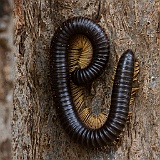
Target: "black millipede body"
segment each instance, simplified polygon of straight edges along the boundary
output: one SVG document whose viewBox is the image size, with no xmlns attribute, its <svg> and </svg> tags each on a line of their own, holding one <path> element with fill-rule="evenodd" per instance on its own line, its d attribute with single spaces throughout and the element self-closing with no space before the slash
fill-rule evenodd
<svg viewBox="0 0 160 160">
<path fill-rule="evenodd" d="M 109 41 L 105 34 L 99 25 L 95 23 L 87 18 L 84 18 L 80 17 L 78 18 L 74 18 L 70 19 L 63 23 L 61 27 L 59 28 L 55 34 L 54 38 L 52 41 L 52 52 L 56 53 L 56 62 L 62 63 L 63 61 L 67 56 L 66 52 L 68 47 L 69 47 L 69 42 L 75 35 L 80 34 L 81 34 L 87 37 L 90 41 L 92 45 L 93 49 L 93 57 L 91 62 L 86 68 L 82 69 L 78 69 L 74 71 L 71 73 L 71 77 L 74 83 L 78 85 L 83 85 L 89 83 L 90 83 L 101 74 L 107 63 L 109 58 Z M 63 64 L 67 67 L 67 62 L 66 60 Z"/>
<path fill-rule="evenodd" d="M 133 77 L 134 69 L 134 56 L 132 50 L 127 50 L 121 57 L 118 64 L 114 81 L 111 99 L 111 103 L 110 110 L 108 117 L 106 121 L 101 127 L 97 129 L 93 129 L 86 126 L 84 122 L 79 117 L 74 105 L 73 101 L 70 86 L 71 88 L 68 61 L 68 57 L 67 53 L 69 45 L 70 40 L 75 36 L 80 34 L 86 36 L 92 44 L 93 50 L 93 54 L 91 62 L 87 67 L 82 69 L 80 68 L 72 72 L 71 78 L 74 83 L 78 85 L 84 85 L 90 83 L 101 74 L 105 67 L 108 61 L 109 53 L 109 44 L 108 40 L 100 26 L 96 24 L 91 20 L 87 18 L 80 17 L 76 17 L 68 20 L 62 24 L 62 26 L 57 29 L 51 43 L 51 69 L 53 80 L 53 85 L 56 108 L 57 108 L 57 113 L 61 121 L 63 127 L 73 140 L 79 143 L 88 147 L 101 147 L 106 145 L 114 141 L 119 135 L 122 131 L 125 125 L 127 119 L 131 94 Z"/>
</svg>

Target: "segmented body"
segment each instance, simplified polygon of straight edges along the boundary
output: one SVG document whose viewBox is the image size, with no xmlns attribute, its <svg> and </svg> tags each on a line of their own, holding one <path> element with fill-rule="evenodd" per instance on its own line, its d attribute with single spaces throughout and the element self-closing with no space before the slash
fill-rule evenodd
<svg viewBox="0 0 160 160">
<path fill-rule="evenodd" d="M 68 50 L 70 40 L 75 36 L 80 34 L 86 36 L 92 44 L 93 50 L 93 55 L 91 61 L 89 65 L 83 68 L 79 68 L 75 70 L 71 73 L 71 77 L 74 84 L 84 86 L 90 83 L 98 77 L 103 71 L 108 60 L 109 54 L 109 44 L 108 40 L 100 26 L 96 24 L 92 21 L 87 18 L 78 17 L 70 19 L 62 24 L 62 27 L 57 30 L 53 39 L 51 43 L 51 58 L 52 66 L 51 70 L 53 79 L 53 87 L 55 94 L 55 104 L 57 109 L 57 113 L 61 121 L 62 126 L 70 136 L 74 140 L 79 143 L 86 146 L 97 147 L 101 147 L 106 145 L 114 141 L 119 135 L 122 131 L 125 125 L 127 119 L 131 94 L 133 77 L 134 69 L 134 56 L 131 50 L 126 51 L 122 56 L 119 61 L 114 81 L 113 89 L 112 93 L 110 111 L 106 121 L 102 126 L 96 129 L 87 126 L 83 120 L 79 117 L 76 107 L 74 106 L 73 97 L 71 91 L 71 83 L 69 71 L 68 58 L 67 52 Z"/>
<path fill-rule="evenodd" d="M 95 113 L 93 110 L 92 104 L 91 106 L 89 103 L 88 98 L 91 99 L 91 94 L 88 95 L 86 94 L 88 86 L 78 86 L 73 83 L 71 79 L 70 82 L 70 84 L 72 97 L 74 106 L 78 113 L 78 115 L 83 123 L 85 123 L 86 126 L 92 129 L 96 129 L 101 127 L 105 122 L 107 118 L 106 107 L 104 108 L 100 107 L 99 109 L 99 113 Z M 82 68 L 78 70 L 80 74 L 81 69 L 85 69 L 91 61 L 93 56 L 93 48 L 91 43 L 87 37 L 83 35 L 75 35 L 71 41 L 70 40 L 69 47 L 67 53 L 68 53 L 69 69 L 69 74 L 73 74 L 71 73 L 78 68 Z M 89 72 L 89 74 L 93 74 L 91 73 Z M 87 83 L 87 85 L 91 85 L 89 84 Z"/>
</svg>

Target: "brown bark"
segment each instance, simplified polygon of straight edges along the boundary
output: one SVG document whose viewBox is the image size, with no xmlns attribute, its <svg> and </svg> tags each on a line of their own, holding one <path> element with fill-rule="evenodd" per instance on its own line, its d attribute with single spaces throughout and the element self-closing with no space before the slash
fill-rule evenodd
<svg viewBox="0 0 160 160">
<path fill-rule="evenodd" d="M 84 0 L 80 1 L 72 0 L 58 0 L 54 1 L 50 0 L 46 1 L 42 0 L 27 1 L 15 0 L 15 6 L 14 10 L 16 23 L 15 27 L 16 59 L 14 99 L 13 122 L 12 130 L 13 134 L 13 159 L 42 159 L 46 160 L 55 159 L 59 160 L 62 159 L 89 159 L 93 160 L 98 159 L 113 159 L 124 160 L 135 159 L 156 160 L 160 158 L 160 131 L 159 127 L 160 123 L 160 72 L 159 31 L 160 15 L 159 0 L 148 1 L 116 0 L 103 0 L 99 1 L 95 0 Z M 133 50 L 140 64 L 139 85 L 139 89 L 134 102 L 130 108 L 132 115 L 131 119 L 124 132 L 120 145 L 111 147 L 104 149 L 99 149 L 91 150 L 77 144 L 73 143 L 65 133 L 59 122 L 58 118 L 55 111 L 56 104 L 54 104 L 50 83 L 49 60 L 49 51 L 51 39 L 56 28 L 66 19 L 75 16 L 86 16 L 94 20 L 103 27 L 110 40 L 111 50 L 110 62 L 101 79 L 99 79 L 94 83 L 97 88 L 95 95 L 95 101 L 98 101 L 99 91 L 100 89 L 101 101 L 105 97 L 106 102 L 110 96 L 112 86 L 109 82 L 113 73 L 115 63 L 117 63 L 117 55 L 120 55 L 129 48 Z"/>
<path fill-rule="evenodd" d="M 13 44 L 13 25 L 11 22 L 11 12 L 12 12 L 11 8 L 12 4 L 10 0 L 0 0 L 0 159 L 3 160 L 10 160 L 11 158 L 11 132 L 10 115 L 12 107 L 12 98 L 13 92 L 12 94 L 13 88 L 13 55 L 11 51 Z"/>
</svg>

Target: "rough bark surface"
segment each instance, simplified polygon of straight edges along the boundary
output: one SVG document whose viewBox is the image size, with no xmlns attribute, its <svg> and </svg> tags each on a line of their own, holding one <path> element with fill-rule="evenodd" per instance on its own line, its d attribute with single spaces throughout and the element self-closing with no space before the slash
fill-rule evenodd
<svg viewBox="0 0 160 160">
<path fill-rule="evenodd" d="M 7 0 L 0 0 L 0 160 L 10 160 L 11 158 L 11 132 L 10 115 L 12 107 L 13 83 L 13 55 L 11 51 L 12 51 L 13 41 L 13 26 L 11 22 L 11 15 L 12 9 L 11 11 L 12 5 L 11 1 Z"/>
<path fill-rule="evenodd" d="M 122 0 L 83 0 L 79 1 L 75 0 L 29 0 L 25 1 L 19 0 L 15 0 L 15 6 L 14 10 L 15 18 L 15 37 L 16 49 L 15 54 L 16 60 L 14 98 L 14 104 L 12 128 L 13 144 L 13 159 L 27 160 L 31 159 L 36 160 L 44 159 L 45 160 L 67 160 L 71 159 L 94 160 L 99 159 L 104 160 L 108 159 L 127 160 L 133 159 L 138 160 L 156 160 L 160 159 L 160 71 L 160 51 L 159 53 L 160 39 L 159 35 L 160 29 L 160 13 L 159 0 Z M 126 127 L 120 145 L 116 146 L 112 146 L 104 149 L 88 149 L 72 142 L 61 127 L 55 111 L 56 104 L 54 104 L 50 82 L 51 79 L 49 70 L 50 42 L 56 28 L 65 20 L 74 16 L 86 16 L 94 20 L 103 27 L 110 40 L 111 50 L 110 62 L 104 73 L 92 86 L 97 86 L 94 93 L 95 97 L 93 101 L 100 105 L 102 100 L 109 101 L 112 85 L 111 87 L 110 81 L 113 74 L 115 63 L 117 63 L 117 55 L 120 56 L 123 52 L 129 48 L 133 50 L 140 64 L 139 85 L 139 89 L 134 102 L 130 108 L 132 115 L 130 122 Z"/>
</svg>

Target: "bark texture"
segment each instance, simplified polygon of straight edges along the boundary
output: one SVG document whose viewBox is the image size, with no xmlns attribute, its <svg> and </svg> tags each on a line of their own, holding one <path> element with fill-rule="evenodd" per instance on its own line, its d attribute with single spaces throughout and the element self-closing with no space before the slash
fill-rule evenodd
<svg viewBox="0 0 160 160">
<path fill-rule="evenodd" d="M 13 25 L 11 22 L 12 3 L 8 0 L 0 0 L 0 160 L 10 160 L 11 158 L 11 132 L 10 115 L 12 107 L 13 83 L 13 56 L 12 52 L 13 40 Z"/>
<path fill-rule="evenodd" d="M 19 0 L 15 0 L 15 6 L 14 10 L 15 18 L 15 42 L 16 46 L 15 55 L 16 59 L 15 76 L 14 101 L 14 105 L 12 125 L 13 147 L 13 159 L 27 160 L 31 159 L 36 160 L 44 159 L 45 160 L 67 160 L 71 159 L 94 160 L 99 159 L 104 160 L 108 159 L 113 160 L 133 160 L 155 160 L 160 159 L 160 67 L 160 50 L 159 52 L 160 40 L 159 34 L 160 30 L 160 13 L 159 0 L 122 0 L 83 0 L 79 1 L 75 0 L 29 0 L 25 1 Z M 56 104 L 54 104 L 50 82 L 51 79 L 49 69 L 50 43 L 55 29 L 64 21 L 70 17 L 75 16 L 86 16 L 92 19 L 101 25 L 104 29 L 110 40 L 111 52 L 110 61 L 103 75 L 93 84 L 94 92 L 94 98 L 92 103 L 96 102 L 96 104 L 108 103 L 112 87 L 110 83 L 111 79 L 117 59 L 123 52 L 129 48 L 134 51 L 140 65 L 140 73 L 138 77 L 139 81 L 139 89 L 134 102 L 130 108 L 132 115 L 130 121 L 125 130 L 121 139 L 120 145 L 116 146 L 112 146 L 104 149 L 87 149 L 83 146 L 73 143 L 65 133 L 59 122 L 58 118 L 55 111 Z"/>
</svg>

